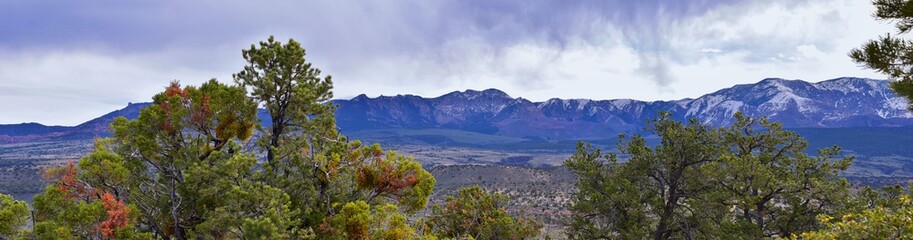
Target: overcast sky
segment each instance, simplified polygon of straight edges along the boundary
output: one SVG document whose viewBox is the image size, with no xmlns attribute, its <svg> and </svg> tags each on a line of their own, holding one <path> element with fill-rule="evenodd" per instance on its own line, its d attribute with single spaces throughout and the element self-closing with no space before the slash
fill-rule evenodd
<svg viewBox="0 0 913 240">
<path fill-rule="evenodd" d="M 752 83 L 768 77 L 819 81 L 846 76 L 884 78 L 851 62 L 845 53 L 868 40 L 892 31 L 891 24 L 872 20 L 873 8 L 866 0 L 711 0 L 477 1 L 473 0 L 355 1 L 108 1 L 0 1 L 0 123 L 38 122 L 50 125 L 74 125 L 125 106 L 129 102 L 147 102 L 172 79 L 187 84 L 198 84 L 213 77 L 227 83 L 242 66 L 241 49 L 274 35 L 283 42 L 292 37 L 306 47 L 308 60 L 334 79 L 336 98 L 350 98 L 363 93 L 369 96 L 411 94 L 432 97 L 456 90 L 498 88 L 513 96 L 539 101 L 555 97 L 564 98 L 670 100 L 695 97 L 736 84 Z"/>
</svg>

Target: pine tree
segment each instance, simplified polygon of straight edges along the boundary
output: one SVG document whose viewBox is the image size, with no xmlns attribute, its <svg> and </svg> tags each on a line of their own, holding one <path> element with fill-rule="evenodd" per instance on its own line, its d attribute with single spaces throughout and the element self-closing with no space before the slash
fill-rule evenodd
<svg viewBox="0 0 913 240">
<path fill-rule="evenodd" d="M 23 234 L 22 239 L 151 239 L 152 235 L 143 232 L 136 228 L 136 222 L 135 207 L 126 204 L 121 200 L 116 199 L 111 193 L 102 189 L 94 188 L 80 180 L 80 171 L 75 163 L 71 162 L 68 165 L 48 170 L 45 176 L 51 183 L 42 194 L 36 195 L 34 199 L 34 217 L 35 224 L 33 231 Z"/>
<path fill-rule="evenodd" d="M 478 186 L 461 188 L 455 196 L 448 196 L 443 204 L 433 206 L 431 214 L 424 219 L 425 231 L 433 235 L 446 238 L 469 239 L 531 239 L 538 236 L 540 227 L 536 222 L 524 217 L 515 217 L 508 214 L 506 209 L 509 199 L 505 194 L 490 193 Z"/>
<path fill-rule="evenodd" d="M 651 148 L 642 135 L 635 135 L 619 144 L 620 153 L 629 156 L 627 163 L 619 164 L 616 153 L 604 156 L 578 143 L 578 152 L 564 163 L 579 177 L 578 191 L 570 207 L 574 214 L 569 232 L 570 238 L 581 239 L 606 238 L 639 238 L 646 236 L 657 239 L 682 238 L 708 238 L 718 234 L 708 222 L 703 220 L 714 218 L 718 211 L 705 204 L 704 195 L 712 189 L 701 171 L 702 166 L 719 159 L 722 153 L 719 131 L 701 124 L 693 119 L 686 124 L 673 121 L 668 113 L 661 113 L 659 117 L 650 122 L 646 130 L 661 137 L 662 143 Z"/>
<path fill-rule="evenodd" d="M 305 61 L 303 48 L 293 40 L 284 44 L 271 38 L 242 52 L 249 65 L 236 76 L 236 84 L 223 84 L 213 79 L 199 86 L 182 86 L 175 81 L 153 97 L 153 104 L 141 110 L 138 119 L 117 118 L 112 125 L 113 138 L 97 140 L 94 150 L 75 164 L 49 171 L 47 175 L 53 184 L 35 198 L 35 228 L 25 236 L 38 239 L 134 239 L 157 238 L 182 239 L 296 239 L 325 238 L 395 238 L 415 236 L 404 216 L 424 208 L 433 189 L 435 179 L 412 158 L 384 151 L 377 145 L 364 146 L 358 141 L 351 141 L 337 132 L 334 120 L 330 77 L 319 78 L 320 72 Z M 267 126 L 260 126 L 257 106 L 264 106 L 271 116 Z M 369 219 L 358 217 L 367 214 Z"/>
<path fill-rule="evenodd" d="M 261 181 L 282 190 L 292 198 L 292 209 L 296 211 L 296 218 L 300 220 L 297 226 L 303 229 L 312 229 L 327 222 L 351 203 L 364 202 L 374 209 L 391 203 L 408 214 L 424 208 L 436 180 L 411 158 L 398 155 L 394 152 L 384 152 L 378 145 L 364 146 L 358 141 L 351 141 L 338 133 L 333 113 L 336 108 L 328 101 L 333 97 L 331 76 L 320 77 L 321 71 L 305 60 L 305 50 L 293 39 L 284 44 L 271 37 L 266 41 L 252 46 L 241 54 L 248 63 L 241 72 L 234 75 L 237 85 L 251 89 L 250 99 L 268 110 L 270 117 L 270 125 L 263 128 L 256 146 L 266 154 L 265 172 Z M 324 237 L 338 231 L 316 231 Z"/>
<path fill-rule="evenodd" d="M 854 61 L 868 68 L 889 76 L 893 81 L 890 86 L 899 95 L 909 99 L 908 108 L 913 112 L 913 41 L 886 34 L 878 39 L 869 41 L 860 48 L 852 50 L 849 55 Z M 913 27 L 913 0 L 872 0 L 877 9 L 873 16 L 879 20 L 895 22 L 895 26 L 899 34 L 908 33 Z"/>
<path fill-rule="evenodd" d="M 722 130 L 723 144 L 726 151 L 720 159 L 704 167 L 704 175 L 716 188 L 714 195 L 710 198 L 731 211 L 727 211 L 726 219 L 735 219 L 721 223 L 721 230 L 724 235 L 738 235 L 753 238 L 784 237 L 821 227 L 815 216 L 823 214 L 834 214 L 844 209 L 849 203 L 849 184 L 838 175 L 851 165 L 853 157 L 840 157 L 840 150 L 837 146 L 818 150 L 816 156 L 810 156 L 805 153 L 808 144 L 795 133 L 784 130 L 781 124 L 770 121 L 766 118 L 751 118 L 736 112 L 734 125 Z"/>
<path fill-rule="evenodd" d="M 578 152 L 564 163 L 578 176 L 578 189 L 569 208 L 573 212 L 568 231 L 569 237 L 576 239 L 624 239 L 650 237 L 656 239 L 683 238 L 714 239 L 724 235 L 737 239 L 757 239 L 775 237 L 783 237 L 820 228 L 822 224 L 815 219 L 815 215 L 841 213 L 848 205 L 848 183 L 838 175 L 849 166 L 852 158 L 837 159 L 839 148 L 821 149 L 816 157 L 805 155 L 806 142 L 793 133 L 783 130 L 779 124 L 770 122 L 765 118 L 755 119 L 736 113 L 736 123 L 727 128 L 715 129 L 704 125 L 692 119 L 686 124 L 675 122 L 664 112 L 648 126 L 647 133 L 659 136 L 662 142 L 651 147 L 641 134 L 624 140 L 619 147 L 621 155 L 627 157 L 627 163 L 620 163 L 616 153 L 605 154 L 582 143 L 578 144 Z"/>
<path fill-rule="evenodd" d="M 12 239 L 18 236 L 21 228 L 23 227 L 28 219 L 29 213 L 28 207 L 24 201 L 16 201 L 12 196 L 4 194 L 0 194 L 0 239 Z"/>
</svg>

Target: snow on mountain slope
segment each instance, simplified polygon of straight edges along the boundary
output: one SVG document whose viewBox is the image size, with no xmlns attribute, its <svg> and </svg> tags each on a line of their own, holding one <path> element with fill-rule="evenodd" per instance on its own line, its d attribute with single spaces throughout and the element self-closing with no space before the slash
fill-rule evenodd
<svg viewBox="0 0 913 240">
<path fill-rule="evenodd" d="M 742 112 L 750 116 L 767 116 L 789 128 L 830 128 L 904 126 L 913 125 L 913 114 L 907 111 L 908 101 L 892 92 L 887 81 L 857 78 L 839 78 L 816 83 L 771 78 L 752 84 L 741 84 L 692 99 L 648 102 L 628 99 L 602 100 L 553 98 L 543 102 L 534 102 L 521 98 L 514 98 L 497 89 L 457 91 L 434 98 L 427 98 L 411 95 L 384 96 L 373 98 L 361 95 L 349 100 L 333 100 L 338 106 L 336 113 L 337 124 L 343 133 L 365 130 L 388 129 L 416 129 L 443 128 L 522 138 L 556 140 L 583 139 L 603 139 L 623 132 L 640 131 L 646 120 L 656 117 L 659 111 L 667 111 L 677 120 L 696 118 L 703 123 L 715 126 L 725 126 L 732 123 L 734 112 Z M 118 115 L 133 119 L 147 103 L 134 104 L 74 127 L 52 127 L 35 124 L 0 125 L 0 143 L 63 139 L 82 139 L 109 135 L 108 126 Z M 262 111 L 261 118 L 269 117 Z"/>
<path fill-rule="evenodd" d="M 549 139 L 582 139 L 612 136 L 620 132 L 638 131 L 646 120 L 655 117 L 659 111 L 669 111 L 675 119 L 682 120 L 695 117 L 705 124 L 720 126 L 731 125 L 733 113 L 742 112 L 750 116 L 768 116 L 790 128 L 822 127 L 826 128 L 896 126 L 913 125 L 913 115 L 906 111 L 907 101 L 891 93 L 887 81 L 857 78 L 841 78 L 815 83 L 771 78 L 752 84 L 743 84 L 724 89 L 693 99 L 647 102 L 627 99 L 605 100 L 575 99 L 552 99 L 542 102 L 533 102 L 520 98 L 512 98 L 502 91 L 496 90 L 454 92 L 435 98 L 423 98 L 427 103 L 421 107 L 413 107 L 402 111 L 390 111 L 389 103 L 398 106 L 405 104 L 407 96 L 372 98 L 361 97 L 351 100 L 338 100 L 337 120 L 343 131 L 390 128 L 448 128 L 518 137 L 529 137 Z M 364 101 L 373 102 L 371 107 L 362 107 Z"/>
<path fill-rule="evenodd" d="M 912 116 L 906 109 L 907 100 L 895 95 L 888 87 L 888 81 L 856 78 L 841 78 L 815 83 L 810 83 L 798 80 L 767 79 L 755 84 L 739 85 L 703 96 L 687 104 L 686 118 L 694 117 L 712 125 L 725 125 L 731 123 L 731 112 L 740 111 L 752 116 L 769 116 L 774 120 L 782 121 L 787 127 L 857 127 L 910 125 Z"/>
</svg>

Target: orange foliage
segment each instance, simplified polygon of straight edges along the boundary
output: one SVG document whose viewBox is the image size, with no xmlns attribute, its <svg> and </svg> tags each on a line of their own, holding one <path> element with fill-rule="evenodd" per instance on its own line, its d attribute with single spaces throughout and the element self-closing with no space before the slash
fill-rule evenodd
<svg viewBox="0 0 913 240">
<path fill-rule="evenodd" d="M 187 92 L 186 89 L 182 89 L 179 82 L 175 81 L 172 81 L 168 87 L 167 87 L 165 92 L 166 96 L 171 97 L 177 95 L 181 96 L 183 98 L 187 96 Z"/>
<path fill-rule="evenodd" d="M 67 199 L 78 201 L 84 201 L 88 202 L 96 199 L 101 201 L 107 214 L 107 218 L 95 227 L 95 231 L 101 235 L 104 239 L 114 239 L 116 230 L 126 227 L 129 223 L 129 219 L 130 209 L 126 207 L 122 200 L 118 200 L 110 193 L 90 188 L 78 180 L 78 171 L 76 170 L 75 163 L 71 161 L 66 167 L 51 169 L 45 172 L 44 177 L 56 185 L 55 187 L 62 192 Z"/>
<path fill-rule="evenodd" d="M 129 225 L 129 219 L 130 209 L 126 207 L 122 200 L 116 200 L 112 194 L 106 192 L 100 199 L 107 213 L 107 218 L 98 225 L 95 230 L 102 235 L 103 238 L 108 239 L 112 239 L 115 235 L 116 230 L 124 228 Z"/>
<path fill-rule="evenodd" d="M 64 196 L 70 199 L 80 198 L 87 195 L 89 192 L 86 186 L 78 181 L 77 177 L 78 174 L 75 168 L 75 163 L 71 161 L 65 168 L 51 169 L 45 172 L 44 178 L 55 183 L 57 189 L 64 193 Z"/>
<path fill-rule="evenodd" d="M 167 102 L 161 102 L 160 105 L 166 117 L 165 117 L 163 125 L 163 128 L 165 132 L 171 132 L 173 131 L 173 127 L 171 124 L 171 115 L 170 104 Z"/>
<path fill-rule="evenodd" d="M 386 160 L 375 153 L 374 167 L 373 168 L 369 166 L 363 167 L 356 173 L 356 180 L 359 185 L 364 186 L 373 187 L 375 192 L 388 194 L 395 197 L 399 197 L 401 189 L 417 185 L 418 181 L 415 176 L 415 172 L 411 171 L 400 174 L 394 171 L 394 164 L 385 164 Z"/>
<path fill-rule="evenodd" d="M 164 94 L 169 98 L 176 96 L 179 96 L 183 101 L 187 101 L 186 100 L 188 93 L 188 89 L 184 88 L 182 89 L 180 85 L 177 81 L 172 81 L 168 87 L 167 86 Z M 174 127 L 171 122 L 172 116 L 172 106 L 169 102 L 169 100 L 165 100 L 159 104 L 162 110 L 165 115 L 165 122 L 163 123 L 163 127 L 164 131 L 169 133 L 174 131 Z M 180 104 L 177 106 L 180 107 Z"/>
<path fill-rule="evenodd" d="M 324 218 L 322 223 L 318 226 L 318 231 L 325 234 L 335 234 L 337 231 L 338 230 L 334 227 L 328 222 L 327 223 L 327 218 Z"/>
<path fill-rule="evenodd" d="M 193 111 L 191 118 L 196 124 L 203 125 L 206 119 L 212 114 L 210 108 L 209 104 L 210 100 L 210 96 L 206 94 L 203 98 L 202 102 L 198 108 Z"/>
</svg>

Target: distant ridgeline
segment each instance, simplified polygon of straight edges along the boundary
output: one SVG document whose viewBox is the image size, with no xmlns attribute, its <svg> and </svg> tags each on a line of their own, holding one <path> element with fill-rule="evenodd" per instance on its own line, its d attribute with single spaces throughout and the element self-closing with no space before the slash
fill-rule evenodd
<svg viewBox="0 0 913 240">
<path fill-rule="evenodd" d="M 861 134 L 872 131 L 901 134 L 909 139 L 913 132 L 913 119 L 913 115 L 906 111 L 907 101 L 890 91 L 887 81 L 857 78 L 840 78 L 816 83 L 811 83 L 799 80 L 766 79 L 754 84 L 744 84 L 724 89 L 693 99 L 647 102 L 627 99 L 605 100 L 573 99 L 553 99 L 543 102 L 534 102 L 521 98 L 513 98 L 498 89 L 457 91 L 434 98 L 426 98 L 410 95 L 386 96 L 372 98 L 362 95 L 349 100 L 333 100 L 338 106 L 336 113 L 337 123 L 342 132 L 354 137 L 383 142 L 441 145 L 496 146 L 508 147 L 520 143 L 527 147 L 538 146 L 532 142 L 568 143 L 582 139 L 598 142 L 603 139 L 608 143 L 620 133 L 639 132 L 645 124 L 645 120 L 654 118 L 659 111 L 670 111 L 674 119 L 681 120 L 692 118 L 713 126 L 726 126 L 733 121 L 732 115 L 739 110 L 749 116 L 766 116 L 811 138 L 820 137 L 825 138 L 840 137 L 850 133 Z M 108 125 L 118 116 L 137 118 L 139 110 L 150 103 L 136 103 L 74 127 L 46 126 L 35 123 L 0 125 L 0 143 L 86 139 L 108 135 Z M 269 117 L 261 110 L 260 117 Z"/>
</svg>

